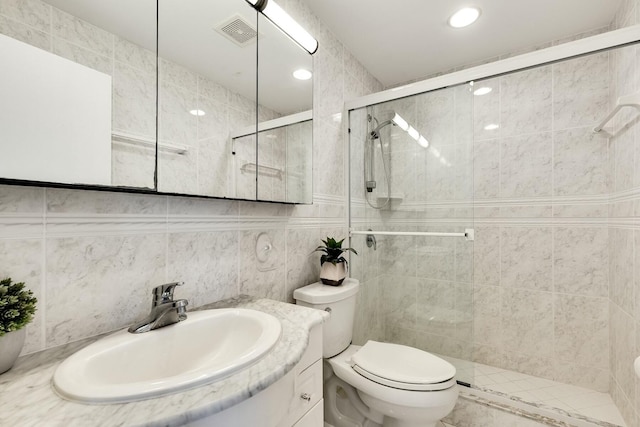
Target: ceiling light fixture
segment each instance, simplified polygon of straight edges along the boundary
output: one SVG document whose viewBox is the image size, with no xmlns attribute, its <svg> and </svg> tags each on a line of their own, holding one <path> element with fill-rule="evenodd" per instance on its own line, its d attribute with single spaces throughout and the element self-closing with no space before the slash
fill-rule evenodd
<svg viewBox="0 0 640 427">
<path fill-rule="evenodd" d="M 473 92 L 475 96 L 480 96 L 485 95 L 491 92 L 493 88 L 485 86 L 477 89 Z"/>
<path fill-rule="evenodd" d="M 293 72 L 293 77 L 299 80 L 307 80 L 311 79 L 312 75 L 311 71 L 304 69 L 298 69 Z"/>
<path fill-rule="evenodd" d="M 194 110 L 190 110 L 189 113 L 195 116 L 199 116 L 197 117 L 203 116 L 206 114 L 205 111 L 198 109 L 192 109 Z"/>
<path fill-rule="evenodd" d="M 466 7 L 459 10 L 452 15 L 449 19 L 448 23 L 451 27 L 456 28 L 462 28 L 470 25 L 476 21 L 480 15 L 480 9 L 473 7 Z"/>
<path fill-rule="evenodd" d="M 289 15 L 276 3 L 272 0 L 245 0 L 259 11 L 312 55 L 318 50 L 318 41 Z"/>
<path fill-rule="evenodd" d="M 484 129 L 485 130 L 489 131 L 498 129 L 500 126 L 497 124 L 489 124 L 485 126 Z"/>
</svg>

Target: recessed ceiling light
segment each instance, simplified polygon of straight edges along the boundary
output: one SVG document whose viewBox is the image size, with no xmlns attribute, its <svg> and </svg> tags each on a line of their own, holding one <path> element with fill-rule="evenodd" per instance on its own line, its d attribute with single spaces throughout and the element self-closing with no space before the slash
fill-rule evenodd
<svg viewBox="0 0 640 427">
<path fill-rule="evenodd" d="M 312 75 L 312 74 L 309 70 L 303 69 L 298 69 L 293 72 L 293 76 L 297 79 L 302 80 L 307 80 L 311 79 Z"/>
<path fill-rule="evenodd" d="M 488 130 L 489 131 L 498 129 L 500 126 L 497 124 L 489 124 L 484 127 L 484 130 Z"/>
<path fill-rule="evenodd" d="M 467 7 L 459 10 L 451 16 L 448 22 L 451 27 L 456 28 L 462 28 L 467 26 L 473 23 L 477 20 L 480 15 L 480 9 L 472 7 Z"/>
<path fill-rule="evenodd" d="M 206 113 L 202 110 L 196 109 L 192 109 L 194 110 L 190 110 L 189 113 L 195 116 L 204 116 Z"/>
<path fill-rule="evenodd" d="M 489 87 L 485 86 L 486 87 L 481 87 L 477 89 L 473 92 L 475 94 L 473 95 L 480 96 L 485 95 L 491 92 L 493 88 Z"/>
</svg>

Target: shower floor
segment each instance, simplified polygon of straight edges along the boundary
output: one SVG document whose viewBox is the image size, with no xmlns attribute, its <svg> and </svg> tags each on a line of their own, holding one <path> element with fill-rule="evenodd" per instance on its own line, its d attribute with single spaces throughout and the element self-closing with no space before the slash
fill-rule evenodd
<svg viewBox="0 0 640 427">
<path fill-rule="evenodd" d="M 577 415 L 577 418 L 586 418 L 619 426 L 626 427 L 624 420 L 609 394 L 571 385 L 561 383 L 521 373 L 481 364 L 462 361 L 443 356 L 457 367 L 464 366 L 458 369 L 461 378 L 474 378 L 474 387 L 481 389 L 501 393 L 524 402 L 551 409 L 561 410 L 571 415 Z"/>
</svg>

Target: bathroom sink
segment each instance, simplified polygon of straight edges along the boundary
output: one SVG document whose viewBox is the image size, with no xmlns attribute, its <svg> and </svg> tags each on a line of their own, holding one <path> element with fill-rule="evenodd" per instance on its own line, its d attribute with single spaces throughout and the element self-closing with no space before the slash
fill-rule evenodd
<svg viewBox="0 0 640 427">
<path fill-rule="evenodd" d="M 281 323 L 270 314 L 248 309 L 216 309 L 189 313 L 186 320 L 172 325 L 140 334 L 133 334 L 125 330 L 114 333 L 80 350 L 61 363 L 53 377 L 53 384 L 56 391 L 65 398 L 88 403 L 121 403 L 150 398 L 191 388 L 210 383 L 237 372 L 260 359 L 275 345 L 281 334 Z"/>
</svg>

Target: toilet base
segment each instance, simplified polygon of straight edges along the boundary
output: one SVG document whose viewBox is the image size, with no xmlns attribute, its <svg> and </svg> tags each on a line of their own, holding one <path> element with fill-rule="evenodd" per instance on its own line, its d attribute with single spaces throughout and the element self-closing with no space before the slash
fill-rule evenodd
<svg viewBox="0 0 640 427">
<path fill-rule="evenodd" d="M 450 413 L 455 405 L 458 393 L 457 386 L 437 392 L 439 398 L 435 399 L 430 407 L 426 408 L 420 408 L 403 406 L 386 402 L 369 395 L 359 390 L 358 394 L 364 404 L 369 408 L 373 408 L 384 415 L 382 427 L 436 427 L 442 425 L 440 420 Z"/>
<path fill-rule="evenodd" d="M 428 408 L 417 408 L 387 403 L 360 391 L 333 374 L 328 366 L 330 374 L 324 384 L 325 409 L 325 421 L 329 426 L 338 427 L 444 427 L 440 420 L 450 413 L 457 399 L 458 391 L 456 386 L 449 389 L 437 392 L 437 397 Z"/>
<path fill-rule="evenodd" d="M 391 418 L 385 417 L 382 427 L 439 427 L 444 425 L 439 421 L 433 423 L 426 421 L 412 421 L 402 420 Z"/>
<path fill-rule="evenodd" d="M 325 417 L 325 423 L 332 427 L 383 427 L 382 423 L 384 418 L 382 414 L 373 411 L 364 404 L 358 395 L 357 390 L 342 380 L 332 374 L 324 383 L 324 389 L 325 403 L 324 407 Z"/>
</svg>

